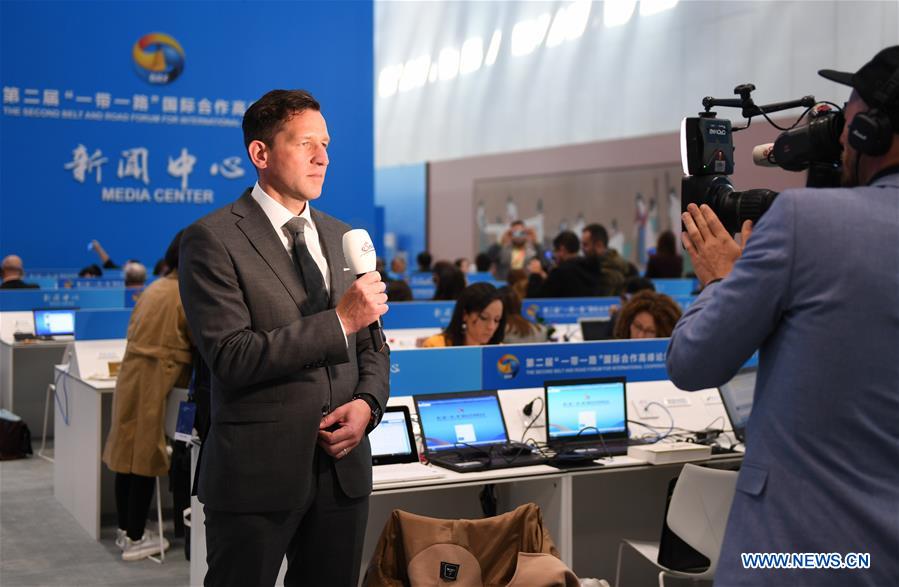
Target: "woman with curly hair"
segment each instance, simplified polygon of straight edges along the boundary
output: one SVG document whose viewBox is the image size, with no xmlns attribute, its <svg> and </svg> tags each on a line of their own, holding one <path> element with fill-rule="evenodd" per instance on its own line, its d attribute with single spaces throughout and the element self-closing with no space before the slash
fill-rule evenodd
<svg viewBox="0 0 899 587">
<path fill-rule="evenodd" d="M 618 339 L 653 338 L 665 338 L 670 337 L 675 325 L 683 313 L 677 303 L 667 295 L 648 290 L 637 292 L 622 309 L 617 319 L 613 336 Z"/>
</svg>

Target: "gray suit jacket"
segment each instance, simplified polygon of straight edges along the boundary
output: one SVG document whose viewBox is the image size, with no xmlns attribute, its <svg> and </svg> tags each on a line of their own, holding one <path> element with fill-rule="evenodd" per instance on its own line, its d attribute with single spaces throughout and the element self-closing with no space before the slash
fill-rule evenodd
<svg viewBox="0 0 899 587">
<path fill-rule="evenodd" d="M 198 483 L 198 497 L 208 507 L 224 511 L 253 512 L 300 509 L 310 496 L 318 427 L 322 415 L 345 403 L 357 392 L 370 393 L 383 408 L 388 398 L 388 355 L 373 352 L 368 329 L 349 335 L 346 345 L 334 306 L 356 277 L 344 268 L 341 237 L 351 227 L 313 208 L 312 213 L 331 272 L 331 309 L 303 317 L 300 308 L 306 298 L 303 283 L 267 217 L 247 190 L 237 201 L 214 212 L 187 228 L 182 237 L 179 266 L 181 296 L 193 338 L 212 373 L 211 426 L 201 454 Z M 341 489 L 350 497 L 361 497 L 371 492 L 371 463 L 368 438 L 335 465 Z"/>
<path fill-rule="evenodd" d="M 872 186 L 842 189 L 784 191 L 760 220 L 740 260 L 728 278 L 706 289 L 680 320 L 669 343 L 668 374 L 679 388 L 693 390 L 717 386 L 730 378 L 758 347 L 761 355 L 753 410 L 748 424 L 746 453 L 728 523 L 716 579 L 716 585 L 890 585 L 899 580 L 899 299 L 899 173 L 879 179 Z M 753 552 L 870 553 L 870 570 L 743 570 L 740 554 Z"/>
</svg>

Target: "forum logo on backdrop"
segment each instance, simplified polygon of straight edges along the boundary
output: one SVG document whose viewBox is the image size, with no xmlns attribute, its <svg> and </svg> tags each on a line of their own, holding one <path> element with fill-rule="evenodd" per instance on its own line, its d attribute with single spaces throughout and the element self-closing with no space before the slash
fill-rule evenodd
<svg viewBox="0 0 899 587">
<path fill-rule="evenodd" d="M 168 34 L 156 32 L 147 34 L 140 38 L 133 47 L 132 54 L 137 74 L 148 83 L 155 85 L 165 85 L 171 83 L 180 76 L 184 69 L 185 61 L 185 53 L 179 42 Z"/>
<path fill-rule="evenodd" d="M 502 378 L 507 379 L 512 379 L 518 374 L 520 366 L 520 362 L 516 356 L 512 354 L 504 354 L 497 362 L 497 371 Z"/>
</svg>

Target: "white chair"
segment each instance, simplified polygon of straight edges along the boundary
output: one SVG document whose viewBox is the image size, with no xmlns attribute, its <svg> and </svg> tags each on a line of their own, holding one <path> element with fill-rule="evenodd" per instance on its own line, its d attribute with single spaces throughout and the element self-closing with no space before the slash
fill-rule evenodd
<svg viewBox="0 0 899 587">
<path fill-rule="evenodd" d="M 180 406 L 180 402 L 188 400 L 188 390 L 183 388 L 176 388 L 172 389 L 168 395 L 166 406 L 166 414 L 164 430 L 166 438 L 173 439 L 175 434 Z M 165 555 L 163 529 L 162 509 L 161 505 L 160 478 L 156 476 L 156 496 L 157 514 L 158 534 L 160 549 L 160 555 L 147 557 L 161 565 L 165 560 Z M 169 456 L 173 453 L 170 446 L 166 446 Z"/>
<path fill-rule="evenodd" d="M 721 470 L 685 464 L 675 486 L 666 518 L 669 527 L 675 534 L 710 561 L 708 569 L 695 573 L 672 570 L 664 567 L 658 563 L 659 543 L 625 539 L 619 544 L 616 574 L 616 587 L 619 587 L 623 549 L 625 545 L 629 546 L 660 570 L 658 577 L 660 587 L 664 587 L 666 577 L 687 578 L 696 581 L 711 581 L 716 570 L 726 524 L 734 494 L 738 472 Z"/>
</svg>

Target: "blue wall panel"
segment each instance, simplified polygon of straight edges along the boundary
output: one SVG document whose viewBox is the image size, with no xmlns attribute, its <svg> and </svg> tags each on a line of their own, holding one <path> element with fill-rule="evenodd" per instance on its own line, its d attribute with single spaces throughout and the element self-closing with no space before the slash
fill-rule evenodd
<svg viewBox="0 0 899 587">
<path fill-rule="evenodd" d="M 393 238 L 387 238 L 387 245 L 382 256 L 389 262 L 399 252 L 405 252 L 410 270 L 415 268 L 415 257 L 426 248 L 426 164 L 380 168 L 375 170 L 375 203 L 385 208 L 385 235 L 392 234 Z"/>
<path fill-rule="evenodd" d="M 30 267 L 79 267 L 98 261 L 86 244 L 96 237 L 119 264 L 133 257 L 152 268 L 176 232 L 203 215 L 230 202 L 255 181 L 255 172 L 246 156 L 240 126 L 244 108 L 273 88 L 306 88 L 319 99 L 332 138 L 329 169 L 322 197 L 315 205 L 357 227 L 367 228 L 380 243 L 374 213 L 373 131 L 373 11 L 372 2 L 87 2 L 30 2 L 0 1 L 0 82 L 4 88 L 0 130 L 0 254 L 19 253 Z M 148 45 L 136 55 L 165 56 L 159 63 L 184 66 L 182 72 L 166 84 L 150 83 L 148 71 L 137 64 L 134 48 L 140 39 L 157 40 L 152 33 L 168 34 L 177 44 Z"/>
</svg>

